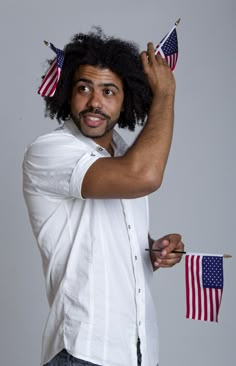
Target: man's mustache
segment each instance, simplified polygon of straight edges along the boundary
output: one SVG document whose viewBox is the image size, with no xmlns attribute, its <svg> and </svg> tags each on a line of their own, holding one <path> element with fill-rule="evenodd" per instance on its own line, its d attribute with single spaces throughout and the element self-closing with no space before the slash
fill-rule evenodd
<svg viewBox="0 0 236 366">
<path fill-rule="evenodd" d="M 83 116 L 88 113 L 91 113 L 99 115 L 106 119 L 110 120 L 111 119 L 110 116 L 109 116 L 102 112 L 98 109 L 96 108 L 90 107 L 84 110 L 79 113 L 79 117 Z"/>
</svg>

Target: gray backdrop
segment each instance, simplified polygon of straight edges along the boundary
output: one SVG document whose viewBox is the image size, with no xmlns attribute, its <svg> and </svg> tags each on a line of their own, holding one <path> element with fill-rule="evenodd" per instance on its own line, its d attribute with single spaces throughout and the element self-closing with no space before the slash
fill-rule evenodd
<svg viewBox="0 0 236 366">
<path fill-rule="evenodd" d="M 235 26 L 236 0 L 199 0 L 194 2 L 187 0 L 155 0 L 137 1 L 119 0 L 82 1 L 78 0 L 58 1 L 2 0 L 0 7 L 1 67 L 1 162 L 1 263 L 0 268 L 1 292 L 0 345 L 1 365 L 33 366 L 39 365 L 41 338 L 48 310 L 39 253 L 31 231 L 22 195 L 22 183 L 21 166 L 25 147 L 36 137 L 51 130 L 56 126 L 56 122 L 44 119 L 42 98 L 36 92 L 45 66 L 44 59 L 52 57 L 51 51 L 42 44 L 43 39 L 53 42 L 58 47 L 63 47 L 74 33 L 89 30 L 92 25 L 101 25 L 106 33 L 136 41 L 142 49 L 150 39 L 157 44 L 178 18 L 183 18 L 178 30 L 180 54 L 175 74 L 177 82 L 175 133 L 164 181 L 161 189 L 150 196 L 151 224 L 150 232 L 154 238 L 172 232 L 181 232 L 188 251 L 216 253 L 226 252 L 233 255 L 232 259 L 225 260 L 225 286 L 218 325 L 185 319 L 185 297 L 184 262 L 172 269 L 162 270 L 157 273 L 154 291 L 160 327 L 161 366 L 179 365 L 184 366 L 209 366 L 235 365 L 235 333 L 236 319 L 235 280 L 236 276 L 235 261 L 235 161 L 235 63 Z M 135 135 L 124 133 L 128 141 L 132 141 Z"/>
</svg>

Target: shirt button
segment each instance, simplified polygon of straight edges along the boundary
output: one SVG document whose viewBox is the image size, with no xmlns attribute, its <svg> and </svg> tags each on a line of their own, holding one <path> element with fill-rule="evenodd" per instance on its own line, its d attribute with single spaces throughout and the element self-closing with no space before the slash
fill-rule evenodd
<svg viewBox="0 0 236 366">
<path fill-rule="evenodd" d="M 97 150 L 98 151 L 103 151 L 103 148 L 102 147 L 98 147 Z"/>
<path fill-rule="evenodd" d="M 139 321 L 139 327 L 141 325 L 141 321 Z"/>
<path fill-rule="evenodd" d="M 128 229 L 131 229 L 131 225 L 128 225 Z"/>
<path fill-rule="evenodd" d="M 141 289 L 138 289 L 139 294 L 141 291 Z"/>
<path fill-rule="evenodd" d="M 135 256 L 135 260 L 137 260 L 137 256 Z"/>
</svg>

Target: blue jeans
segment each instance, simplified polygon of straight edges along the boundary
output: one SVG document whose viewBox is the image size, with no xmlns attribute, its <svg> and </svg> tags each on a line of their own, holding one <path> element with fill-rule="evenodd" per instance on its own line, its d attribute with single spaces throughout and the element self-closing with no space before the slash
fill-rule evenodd
<svg viewBox="0 0 236 366">
<path fill-rule="evenodd" d="M 58 354 L 50 361 L 44 366 L 100 366 L 102 365 L 97 365 L 90 362 L 86 361 L 76 358 L 71 355 L 64 349 Z"/>
<path fill-rule="evenodd" d="M 86 361 L 76 358 L 71 355 L 64 349 L 61 352 L 55 356 L 50 362 L 45 365 L 46 366 L 103 366 L 101 365 L 99 365 Z M 137 347 L 138 365 L 136 366 L 141 366 L 141 357 L 140 346 L 140 342 L 139 339 L 137 343 Z M 108 366 L 110 365 L 102 365 L 104 366 Z"/>
</svg>

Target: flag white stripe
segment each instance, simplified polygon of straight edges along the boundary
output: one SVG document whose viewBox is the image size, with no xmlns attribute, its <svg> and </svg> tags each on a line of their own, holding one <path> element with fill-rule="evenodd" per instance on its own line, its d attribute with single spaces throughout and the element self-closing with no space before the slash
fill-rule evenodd
<svg viewBox="0 0 236 366">
<path fill-rule="evenodd" d="M 197 271 L 197 257 L 194 257 L 194 268 L 193 266 L 194 270 L 194 285 L 195 301 L 194 307 L 195 309 L 195 314 L 193 313 L 194 318 L 196 318 L 196 317 L 198 313 L 198 295 L 197 278 L 198 278 Z"/>
</svg>

